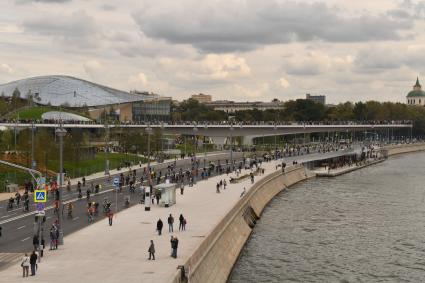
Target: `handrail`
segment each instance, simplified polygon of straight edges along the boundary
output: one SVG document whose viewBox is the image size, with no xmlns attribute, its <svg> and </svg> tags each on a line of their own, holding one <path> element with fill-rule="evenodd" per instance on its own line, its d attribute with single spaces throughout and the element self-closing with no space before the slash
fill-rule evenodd
<svg viewBox="0 0 425 283">
<path fill-rule="evenodd" d="M 35 182 L 38 179 L 33 175 L 36 174 L 40 177 L 42 177 L 42 173 L 36 170 L 19 165 L 9 162 L 2 160 L 0 160 L 0 164 L 13 167 L 19 169 L 26 171 L 31 175 Z"/>
</svg>

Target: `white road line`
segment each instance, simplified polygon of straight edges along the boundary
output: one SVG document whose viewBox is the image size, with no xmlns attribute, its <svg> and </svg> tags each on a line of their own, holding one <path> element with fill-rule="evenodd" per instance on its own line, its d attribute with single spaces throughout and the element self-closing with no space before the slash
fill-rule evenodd
<svg viewBox="0 0 425 283">
<path fill-rule="evenodd" d="M 52 216 L 48 216 L 47 218 L 46 216 L 46 220 L 50 219 L 51 217 Z"/>
<path fill-rule="evenodd" d="M 31 238 L 29 237 L 26 238 L 21 240 L 22 242 L 27 240 Z"/>
<path fill-rule="evenodd" d="M 0 217 L 1 218 L 5 218 L 10 216 L 8 215 L 7 215 Z"/>
<path fill-rule="evenodd" d="M 27 226 L 25 225 L 22 226 L 17 228 L 17 230 L 19 230 Z"/>
<path fill-rule="evenodd" d="M 76 217 L 72 219 L 74 221 L 79 219 L 79 217 Z"/>
</svg>

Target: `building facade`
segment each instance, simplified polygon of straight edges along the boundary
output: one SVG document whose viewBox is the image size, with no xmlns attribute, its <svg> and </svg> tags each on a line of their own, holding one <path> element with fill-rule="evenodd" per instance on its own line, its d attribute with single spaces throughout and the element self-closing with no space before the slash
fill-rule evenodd
<svg viewBox="0 0 425 283">
<path fill-rule="evenodd" d="M 211 95 L 207 95 L 202 93 L 198 94 L 196 94 L 191 96 L 192 99 L 196 100 L 200 103 L 207 103 L 212 101 L 212 97 Z"/>
<path fill-rule="evenodd" d="M 418 77 L 417 78 L 415 85 L 413 86 L 413 90 L 408 93 L 406 97 L 407 101 L 407 104 L 410 105 L 424 106 L 425 104 L 425 93 L 421 88 Z"/>
<path fill-rule="evenodd" d="M 205 104 L 213 108 L 214 110 L 223 111 L 227 113 L 234 113 L 238 111 L 243 111 L 257 109 L 262 111 L 267 110 L 273 109 L 278 110 L 284 108 L 283 103 L 279 101 L 265 102 L 259 102 L 261 101 L 253 102 L 239 102 L 224 100 L 219 101 L 215 101 L 211 102 Z"/>
<path fill-rule="evenodd" d="M 310 95 L 308 92 L 306 95 L 306 100 L 310 100 L 316 102 L 316 103 L 320 103 L 324 105 L 326 104 L 326 96 L 324 95 Z"/>
</svg>

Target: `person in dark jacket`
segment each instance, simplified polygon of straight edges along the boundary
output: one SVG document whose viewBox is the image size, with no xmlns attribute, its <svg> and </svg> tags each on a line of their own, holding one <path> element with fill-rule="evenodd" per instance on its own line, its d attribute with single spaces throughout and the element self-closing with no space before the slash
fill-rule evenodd
<svg viewBox="0 0 425 283">
<path fill-rule="evenodd" d="M 172 255 L 170 255 L 174 258 L 178 258 L 177 257 L 178 241 L 179 242 L 177 237 L 172 237 L 171 241 Z"/>
<path fill-rule="evenodd" d="M 31 276 L 35 276 L 36 269 L 37 259 L 38 258 L 36 253 L 34 252 L 36 251 L 33 251 L 30 257 L 31 274 Z"/>
<path fill-rule="evenodd" d="M 174 218 L 171 213 L 168 218 L 169 230 L 170 234 L 171 233 L 173 232 L 173 228 Z"/>
<path fill-rule="evenodd" d="M 157 227 L 158 235 L 161 235 L 162 233 L 163 223 L 161 219 L 160 218 L 157 222 Z"/>
<path fill-rule="evenodd" d="M 184 218 L 182 214 L 180 214 L 179 219 L 179 230 L 180 232 L 183 228 L 183 224 Z"/>
<path fill-rule="evenodd" d="M 147 260 L 151 260 L 152 257 L 152 260 L 155 260 L 155 249 L 154 245 L 153 240 L 149 241 L 151 242 L 148 250 L 149 254 L 149 259 Z"/>
</svg>

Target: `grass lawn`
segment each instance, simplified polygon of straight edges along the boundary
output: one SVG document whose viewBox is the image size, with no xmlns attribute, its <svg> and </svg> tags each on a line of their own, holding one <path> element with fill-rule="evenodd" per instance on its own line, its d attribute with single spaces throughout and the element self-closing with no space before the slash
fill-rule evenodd
<svg viewBox="0 0 425 283">
<path fill-rule="evenodd" d="M 21 185 L 25 182 L 28 181 L 32 180 L 32 176 L 27 173 L 23 171 L 19 170 L 13 168 L 8 166 L 0 165 L 0 192 L 3 192 L 7 183 L 15 183 Z"/>
<path fill-rule="evenodd" d="M 11 118 L 18 118 L 18 115 L 20 119 L 41 119 L 42 114 L 46 112 L 53 111 L 59 111 L 59 108 L 55 107 L 43 106 L 36 106 L 38 107 L 27 108 L 29 109 L 24 109 L 15 113 L 14 112 L 12 116 L 11 114 Z M 82 113 L 80 113 L 76 111 L 69 111 L 66 109 L 62 109 L 63 112 L 67 112 L 72 113 L 83 116 L 86 116 Z"/>
<path fill-rule="evenodd" d="M 101 152 L 97 153 L 95 159 L 83 160 L 77 163 L 75 162 L 64 161 L 64 167 L 69 177 L 73 178 L 85 176 L 95 173 L 104 171 L 105 167 L 105 154 Z M 108 156 L 110 169 L 115 169 L 120 166 L 122 167 L 126 161 L 136 164 L 140 162 L 144 163 L 148 160 L 145 158 L 139 157 L 135 155 L 129 154 L 128 155 L 120 153 L 110 153 Z M 49 168 L 54 171 L 59 171 L 59 164 L 57 160 L 49 160 Z"/>
</svg>

